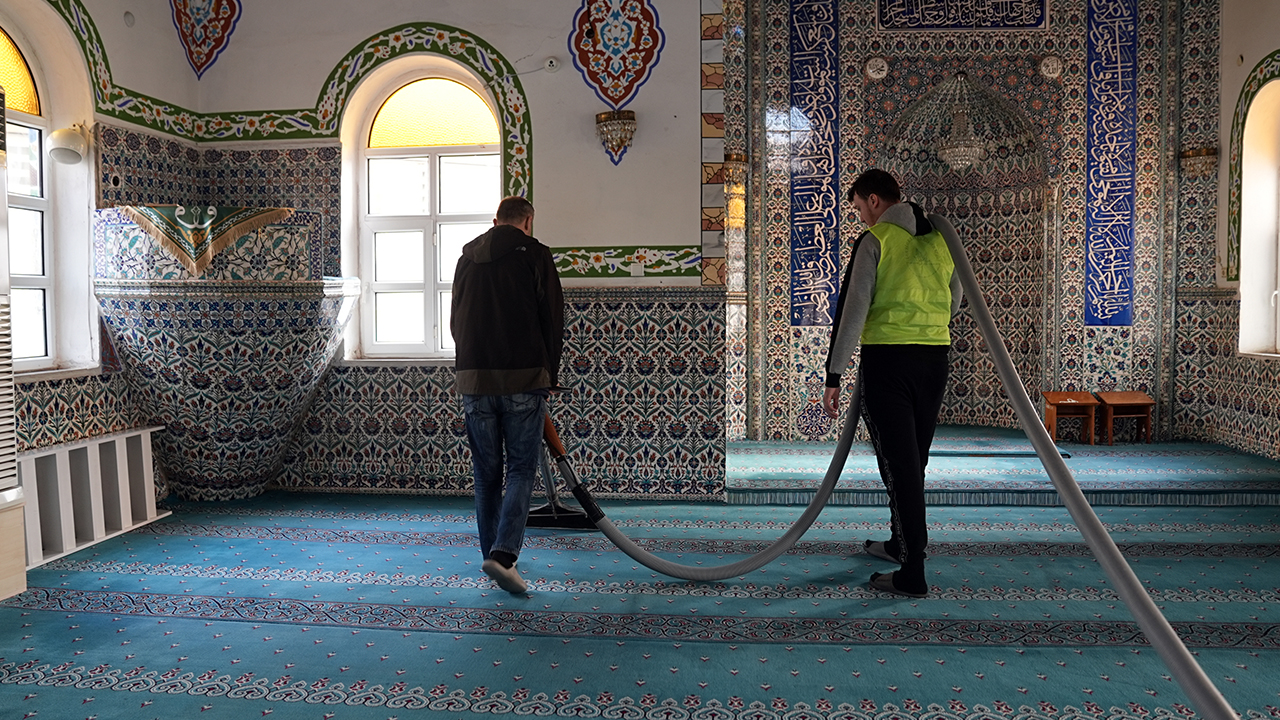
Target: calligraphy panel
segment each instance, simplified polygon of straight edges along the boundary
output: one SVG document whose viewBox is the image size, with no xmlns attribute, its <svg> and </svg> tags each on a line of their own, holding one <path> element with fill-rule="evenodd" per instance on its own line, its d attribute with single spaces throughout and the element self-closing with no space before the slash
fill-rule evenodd
<svg viewBox="0 0 1280 720">
<path fill-rule="evenodd" d="M 796 326 L 831 325 L 839 280 L 839 242 L 838 219 L 839 208 L 838 137 L 838 13 L 836 0 L 791 0 L 791 53 L 790 76 L 791 104 L 789 116 L 791 177 L 791 325 Z"/>
<path fill-rule="evenodd" d="M 1085 253 L 1085 326 L 1128 326 L 1132 324 L 1134 291 L 1133 278 L 1137 143 L 1137 60 L 1138 44 L 1136 0 L 1089 0 L 1087 38 Z"/>
<path fill-rule="evenodd" d="M 1038 29 L 1046 27 L 1047 13 L 1047 0 L 877 0 L 877 21 L 879 29 L 892 30 L 924 30 L 1021 29 Z"/>
</svg>

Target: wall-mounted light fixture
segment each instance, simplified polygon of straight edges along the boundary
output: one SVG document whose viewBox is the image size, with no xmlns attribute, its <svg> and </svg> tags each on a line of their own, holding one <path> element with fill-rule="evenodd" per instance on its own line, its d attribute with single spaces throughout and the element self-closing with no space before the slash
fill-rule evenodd
<svg viewBox="0 0 1280 720">
<path fill-rule="evenodd" d="M 622 156 L 631 145 L 637 126 L 634 111 L 626 110 L 612 110 L 596 114 L 596 127 L 597 135 L 607 151 L 613 164 L 618 165 Z"/>
<path fill-rule="evenodd" d="M 723 171 L 726 207 L 725 226 L 726 230 L 745 230 L 745 196 L 746 184 L 750 168 L 748 158 L 745 154 L 726 152 L 724 156 Z"/>
<path fill-rule="evenodd" d="M 53 131 L 47 139 L 47 152 L 54 161 L 65 164 L 77 164 L 83 159 L 88 150 L 88 143 L 83 126 L 77 123 L 65 128 Z"/>
<path fill-rule="evenodd" d="M 1218 149 L 1214 146 L 1184 150 L 1179 155 L 1180 168 L 1183 174 L 1190 178 L 1203 178 L 1215 176 L 1218 171 Z"/>
</svg>

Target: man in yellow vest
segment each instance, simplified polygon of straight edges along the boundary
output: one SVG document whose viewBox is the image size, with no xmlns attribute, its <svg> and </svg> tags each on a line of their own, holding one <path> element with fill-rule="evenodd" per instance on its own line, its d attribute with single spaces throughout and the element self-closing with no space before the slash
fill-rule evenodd
<svg viewBox="0 0 1280 720">
<path fill-rule="evenodd" d="M 925 575 L 925 550 L 928 540 L 925 516 L 924 473 L 948 378 L 950 338 L 948 327 L 951 315 L 958 310 L 962 292 L 946 242 L 916 203 L 902 202 L 899 184 L 890 173 L 872 168 L 857 177 L 847 195 L 868 228 L 856 241 L 840 289 L 827 363 L 823 409 L 829 417 L 837 418 L 841 377 L 860 341 L 861 398 L 853 398 L 869 432 L 888 495 L 891 515 L 891 537 L 886 542 L 866 540 L 866 552 L 902 566 L 894 572 L 871 574 L 872 588 L 912 597 L 926 597 L 929 588 Z"/>
</svg>

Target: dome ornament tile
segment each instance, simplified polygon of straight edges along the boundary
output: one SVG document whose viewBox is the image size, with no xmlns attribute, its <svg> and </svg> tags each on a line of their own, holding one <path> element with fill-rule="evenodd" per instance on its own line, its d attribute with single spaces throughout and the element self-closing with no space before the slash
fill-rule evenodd
<svg viewBox="0 0 1280 720">
<path fill-rule="evenodd" d="M 945 78 L 904 110 L 888 132 L 883 152 L 884 168 L 911 182 L 918 191 L 943 190 L 957 187 L 957 176 L 979 176 L 968 182 L 970 187 L 1025 187 L 1041 183 L 1044 178 L 1044 159 L 1039 147 L 1037 130 L 1025 113 L 991 88 L 961 70 Z"/>
</svg>

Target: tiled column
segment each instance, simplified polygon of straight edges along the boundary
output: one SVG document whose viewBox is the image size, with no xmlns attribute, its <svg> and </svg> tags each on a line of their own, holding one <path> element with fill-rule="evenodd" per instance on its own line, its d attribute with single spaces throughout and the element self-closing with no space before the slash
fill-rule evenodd
<svg viewBox="0 0 1280 720">
<path fill-rule="evenodd" d="M 701 0 L 701 126 L 702 148 L 701 183 L 702 285 L 725 285 L 725 209 L 724 182 L 722 161 L 725 153 L 725 127 L 724 22 L 721 0 Z"/>
<path fill-rule="evenodd" d="M 746 191 L 750 165 L 746 139 L 747 113 L 744 0 L 726 0 L 723 4 L 721 35 L 723 39 L 722 96 L 724 147 L 724 226 L 727 297 L 726 304 L 726 439 L 731 440 L 746 439 L 747 433 L 749 379 L 746 225 Z"/>
</svg>

